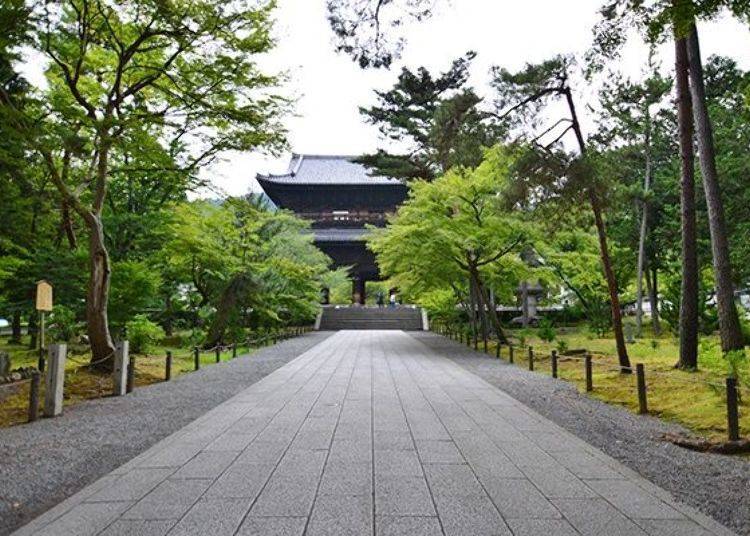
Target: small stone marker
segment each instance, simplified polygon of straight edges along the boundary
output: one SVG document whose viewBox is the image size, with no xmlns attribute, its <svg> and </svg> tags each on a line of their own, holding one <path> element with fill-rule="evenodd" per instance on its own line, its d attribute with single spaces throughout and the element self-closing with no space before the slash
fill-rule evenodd
<svg viewBox="0 0 750 536">
<path fill-rule="evenodd" d="M 66 355 L 67 351 L 66 344 L 54 344 L 49 346 L 48 359 L 49 361 L 45 378 L 45 390 L 44 413 L 44 417 L 53 417 L 61 414 L 63 407 L 63 393 Z"/>
<path fill-rule="evenodd" d="M 122 396 L 126 394 L 129 359 L 129 341 L 119 341 L 116 345 L 114 368 L 113 374 L 114 384 L 113 396 Z"/>
<path fill-rule="evenodd" d="M 0 352 L 0 377 L 4 377 L 10 375 L 11 366 L 10 355 L 6 352 Z"/>
<path fill-rule="evenodd" d="M 625 331 L 626 343 L 630 344 L 635 343 L 633 326 L 629 324 L 625 324 Z"/>
</svg>

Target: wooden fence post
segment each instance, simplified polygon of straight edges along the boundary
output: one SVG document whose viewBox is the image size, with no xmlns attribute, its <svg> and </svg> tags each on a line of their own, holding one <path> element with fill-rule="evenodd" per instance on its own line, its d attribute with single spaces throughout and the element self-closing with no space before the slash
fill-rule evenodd
<svg viewBox="0 0 750 536">
<path fill-rule="evenodd" d="M 31 378 L 29 396 L 28 422 L 33 422 L 38 419 L 39 407 L 39 395 L 41 375 L 39 370 L 33 370 Z"/>
<path fill-rule="evenodd" d="M 551 354 L 551 366 L 552 368 L 551 373 L 553 378 L 558 378 L 558 360 L 557 351 L 552 349 Z"/>
<path fill-rule="evenodd" d="M 235 342 L 232 346 L 232 358 L 236 358 L 237 356 L 237 345 Z"/>
<path fill-rule="evenodd" d="M 113 373 L 113 396 L 122 396 L 126 394 L 129 359 L 129 341 L 118 341 L 116 345 Z"/>
<path fill-rule="evenodd" d="M 501 344 L 499 340 L 497 341 L 496 350 L 496 358 L 498 358 L 498 360 L 501 356 Z"/>
<path fill-rule="evenodd" d="M 166 352 L 165 373 L 165 381 L 170 381 L 171 379 L 172 361 L 172 354 L 171 350 Z"/>
<path fill-rule="evenodd" d="M 483 350 L 485 354 L 488 352 L 488 341 L 486 333 L 483 333 Z"/>
<path fill-rule="evenodd" d="M 534 371 L 534 356 L 533 347 L 529 345 L 528 350 L 528 363 L 529 371 Z"/>
<path fill-rule="evenodd" d="M 584 356 L 585 371 L 585 375 L 586 391 L 589 392 L 593 390 L 592 365 L 592 359 L 591 354 L 587 353 Z"/>
<path fill-rule="evenodd" d="M 508 347 L 509 349 L 509 363 L 514 363 L 514 349 L 513 345 L 509 343 Z"/>
<path fill-rule="evenodd" d="M 67 352 L 67 348 L 65 344 L 51 344 L 48 349 L 48 360 L 45 381 L 45 397 L 43 413 L 45 417 L 52 417 L 60 415 L 63 409 L 63 394 L 66 356 Z"/>
<path fill-rule="evenodd" d="M 221 359 L 221 347 L 217 345 L 215 348 L 215 359 L 216 363 L 219 363 Z"/>
<path fill-rule="evenodd" d="M 127 385 L 126 392 L 131 393 L 134 388 L 135 375 L 136 361 L 134 355 L 129 355 L 129 362 L 127 370 Z"/>
<path fill-rule="evenodd" d="M 195 346 L 193 351 L 194 355 L 194 370 L 197 370 L 196 371 L 200 369 L 200 352 L 199 347 Z"/>
<path fill-rule="evenodd" d="M 639 406 L 639 414 L 648 414 L 647 401 L 647 396 L 644 365 L 641 363 L 636 364 L 637 386 Z"/>
<path fill-rule="evenodd" d="M 735 441 L 739 440 L 739 428 L 738 405 L 737 380 L 732 377 L 726 377 L 727 404 L 728 440 Z"/>
</svg>

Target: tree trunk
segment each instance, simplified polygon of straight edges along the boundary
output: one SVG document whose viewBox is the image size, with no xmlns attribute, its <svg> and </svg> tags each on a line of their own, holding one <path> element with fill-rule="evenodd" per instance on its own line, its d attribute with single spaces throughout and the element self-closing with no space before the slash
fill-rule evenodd
<svg viewBox="0 0 750 536">
<path fill-rule="evenodd" d="M 171 337 L 173 334 L 173 304 L 172 295 L 170 291 L 166 296 L 165 303 L 165 313 L 166 313 L 163 325 L 165 333 L 165 335 Z"/>
<path fill-rule="evenodd" d="M 655 336 L 660 336 L 661 332 L 658 293 L 658 281 L 656 268 L 650 268 L 651 275 L 649 277 L 649 269 L 645 271 L 647 290 L 651 307 L 651 319 L 653 332 Z"/>
<path fill-rule="evenodd" d="M 616 280 L 609 255 L 604 221 L 601 212 L 600 202 L 593 183 L 589 187 L 587 192 L 595 221 L 600 249 L 600 254 L 610 299 L 611 316 L 621 372 L 631 374 L 629 358 L 623 333 L 622 321 Z M 571 116 L 573 130 L 576 136 L 582 159 L 586 154 L 586 147 L 573 99 L 571 90 L 567 87 L 564 92 Z"/>
<path fill-rule="evenodd" d="M 247 291 L 250 281 L 246 274 L 241 273 L 234 276 L 228 283 L 221 296 L 214 319 L 210 327 L 205 344 L 205 348 L 211 348 L 223 342 L 224 336 L 232 314 L 236 309 L 241 296 Z"/>
<path fill-rule="evenodd" d="M 73 226 L 72 217 L 69 204 L 64 198 L 61 204 L 61 227 L 67 239 L 69 249 L 73 252 L 77 247 L 77 237 Z"/>
<path fill-rule="evenodd" d="M 91 214 L 87 222 L 90 233 L 89 252 L 90 270 L 87 294 L 86 308 L 87 328 L 92 354 L 91 363 L 97 363 L 100 368 L 107 369 L 112 368 L 114 362 L 113 357 L 115 347 L 110 333 L 108 321 L 108 302 L 111 272 L 109 255 L 104 242 L 104 235 L 101 217 Z"/>
<path fill-rule="evenodd" d="M 29 336 L 29 343 L 28 348 L 33 350 L 37 348 L 38 336 L 38 319 L 39 313 L 35 310 L 31 310 L 29 317 L 27 329 Z"/>
<path fill-rule="evenodd" d="M 477 331 L 477 321 L 476 323 L 478 305 L 477 307 L 478 298 L 477 294 L 476 285 L 474 279 L 470 275 L 469 284 L 469 295 L 471 311 L 470 316 L 470 326 L 472 333 L 472 339 L 475 340 Z"/>
<path fill-rule="evenodd" d="M 11 336 L 9 342 L 13 344 L 20 344 L 22 341 L 21 312 L 14 312 L 12 316 L 11 327 Z"/>
<path fill-rule="evenodd" d="M 590 200 L 595 219 L 600 248 L 600 253 L 610 298 L 610 304 L 613 327 L 621 372 L 626 373 L 631 373 L 629 357 L 628 355 L 623 332 L 621 313 L 616 279 L 612 267 L 609 255 L 606 237 L 606 231 L 599 204 L 598 196 L 590 189 Z"/>
<path fill-rule="evenodd" d="M 478 297 L 481 303 L 482 310 L 488 314 L 490 323 L 491 323 L 496 333 L 499 342 L 505 344 L 508 342 L 506 335 L 505 335 L 494 307 L 484 307 L 489 304 L 489 297 L 487 291 L 482 282 L 477 267 L 469 267 L 470 278 L 477 290 Z"/>
<path fill-rule="evenodd" d="M 645 244 L 648 225 L 648 205 L 644 199 L 640 204 L 642 209 L 638 247 L 636 288 L 636 336 L 641 338 L 642 334 L 643 302 L 643 286 L 645 255 Z M 644 112 L 645 127 L 644 142 L 645 164 L 644 188 L 643 192 L 645 196 L 650 188 L 652 170 L 651 155 L 651 120 L 647 100 Z"/>
<path fill-rule="evenodd" d="M 679 336 L 680 352 L 677 367 L 684 369 L 693 369 L 697 368 L 698 350 L 698 274 L 695 199 L 693 137 L 693 119 L 691 102 L 688 85 L 688 60 L 686 39 L 676 36 L 675 43 L 677 104 L 681 166 L 681 188 L 680 192 L 681 208 L 682 274 L 679 319 Z"/>
<path fill-rule="evenodd" d="M 734 301 L 734 290 L 723 204 L 715 159 L 715 152 L 711 122 L 708 114 L 697 28 L 693 25 L 687 39 L 687 43 L 690 89 L 696 131 L 700 165 L 707 205 L 711 240 L 720 332 L 723 352 L 744 349 L 744 343 L 739 319 Z"/>
</svg>

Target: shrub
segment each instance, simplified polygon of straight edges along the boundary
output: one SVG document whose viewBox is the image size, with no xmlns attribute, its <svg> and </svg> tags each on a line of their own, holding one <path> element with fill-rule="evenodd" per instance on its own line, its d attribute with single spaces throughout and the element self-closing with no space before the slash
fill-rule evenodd
<svg viewBox="0 0 750 536">
<path fill-rule="evenodd" d="M 537 330 L 537 334 L 541 340 L 548 342 L 552 342 L 556 337 L 556 332 L 551 321 L 545 318 L 540 320 L 538 329 Z"/>
<path fill-rule="evenodd" d="M 557 343 L 557 349 L 560 354 L 563 354 L 568 351 L 569 348 L 567 342 L 563 339 L 559 339 Z"/>
<path fill-rule="evenodd" d="M 70 342 L 77 334 L 77 327 L 75 317 L 75 313 L 70 309 L 61 305 L 55 305 L 49 318 L 48 331 L 51 340 L 58 342 Z"/>
<path fill-rule="evenodd" d="M 517 331 L 516 337 L 518 341 L 518 343 L 521 348 L 525 348 L 528 338 L 529 337 L 531 333 L 530 332 L 527 328 L 524 328 Z"/>
<path fill-rule="evenodd" d="M 743 318 L 739 321 L 741 322 L 741 326 L 744 342 L 746 346 L 750 345 L 750 321 Z"/>
<path fill-rule="evenodd" d="M 142 261 L 123 261 L 113 265 L 109 304 L 109 319 L 113 328 L 120 329 L 138 312 L 161 305 L 158 293 L 161 283 L 161 277 L 158 271 Z"/>
<path fill-rule="evenodd" d="M 147 315 L 137 315 L 130 321 L 126 325 L 128 339 L 130 343 L 130 350 L 135 353 L 144 352 L 164 338 L 165 334 L 162 328 L 157 324 L 148 319 Z"/>
</svg>

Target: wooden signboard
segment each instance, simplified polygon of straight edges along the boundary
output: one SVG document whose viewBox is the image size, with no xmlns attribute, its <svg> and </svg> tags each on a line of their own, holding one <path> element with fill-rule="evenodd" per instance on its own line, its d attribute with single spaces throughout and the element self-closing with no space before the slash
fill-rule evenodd
<svg viewBox="0 0 750 536">
<path fill-rule="evenodd" d="M 46 280 L 41 280 L 37 282 L 36 297 L 36 310 L 43 312 L 48 312 L 52 311 L 53 305 L 53 298 L 52 287 Z"/>
</svg>

